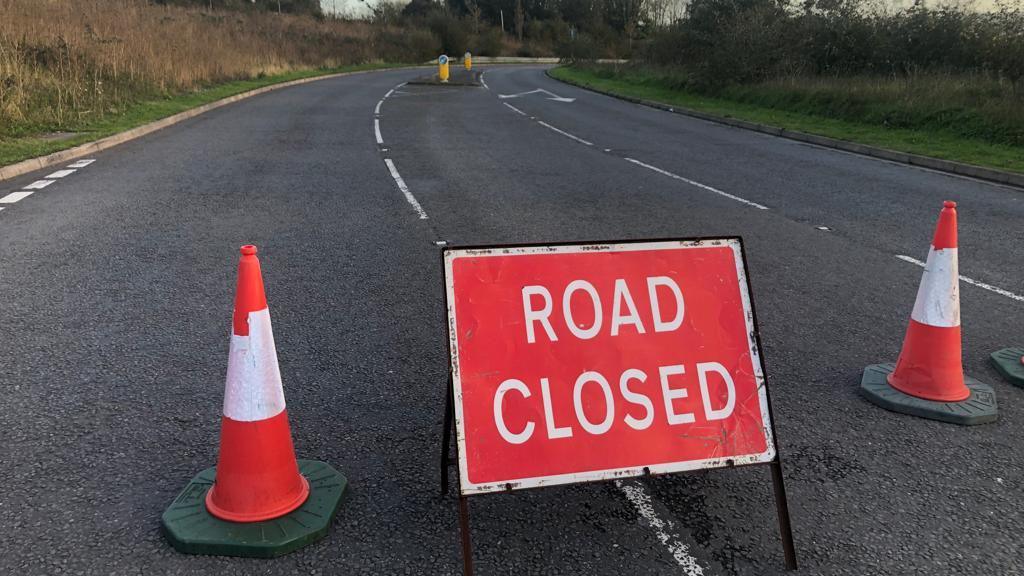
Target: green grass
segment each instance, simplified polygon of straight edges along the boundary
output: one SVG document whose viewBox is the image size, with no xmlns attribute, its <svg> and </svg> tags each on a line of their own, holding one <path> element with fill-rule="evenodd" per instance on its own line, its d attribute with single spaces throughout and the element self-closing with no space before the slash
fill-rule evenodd
<svg viewBox="0 0 1024 576">
<path fill-rule="evenodd" d="M 722 98 L 704 96 L 681 89 L 665 79 L 636 72 L 621 74 L 563 65 L 550 71 L 553 77 L 617 95 L 653 101 L 724 117 L 732 118 L 899 151 L 1015 172 L 1024 173 L 1024 147 L 996 143 L 970 138 L 942 129 L 914 128 L 894 128 L 870 123 L 830 117 L 794 110 L 782 109 Z M 759 88 L 755 86 L 745 86 L 742 91 L 747 99 Z"/>
<path fill-rule="evenodd" d="M 121 132 L 221 99 L 266 86 L 294 80 L 338 73 L 398 67 L 400 64 L 371 63 L 328 69 L 311 69 L 254 79 L 234 81 L 210 87 L 203 90 L 162 99 L 141 101 L 128 107 L 120 113 L 108 115 L 101 119 L 76 125 L 68 129 L 80 133 L 66 140 L 52 141 L 36 136 L 0 139 L 0 167 L 28 159 L 67 149 Z"/>
</svg>

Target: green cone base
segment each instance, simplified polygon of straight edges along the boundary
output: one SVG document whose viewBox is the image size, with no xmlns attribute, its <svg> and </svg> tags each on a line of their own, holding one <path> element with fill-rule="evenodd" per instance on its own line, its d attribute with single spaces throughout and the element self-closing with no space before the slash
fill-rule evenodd
<svg viewBox="0 0 1024 576">
<path fill-rule="evenodd" d="M 1024 356 L 1024 348 L 1006 348 L 990 354 L 991 359 L 998 372 L 1007 380 L 1012 384 L 1018 387 L 1024 387 L 1024 364 L 1021 363 L 1021 357 Z"/>
<path fill-rule="evenodd" d="M 906 394 L 890 386 L 886 377 L 895 370 L 895 363 L 871 365 L 865 368 L 861 384 L 861 391 L 868 400 L 888 410 L 935 420 L 963 425 L 976 425 L 994 422 L 998 419 L 996 396 L 991 386 L 964 375 L 964 383 L 970 390 L 970 396 L 965 400 L 958 402 L 931 401 Z"/>
<path fill-rule="evenodd" d="M 298 460 L 299 471 L 310 484 L 310 494 L 303 505 L 287 515 L 267 521 L 246 523 L 227 522 L 211 515 L 206 509 L 205 498 L 214 481 L 216 468 L 206 469 L 194 477 L 163 514 L 162 523 L 164 534 L 176 550 L 190 554 L 216 555 L 263 558 L 272 558 L 289 553 L 326 536 L 331 522 L 338 511 L 348 480 L 327 463 L 309 460 Z"/>
</svg>

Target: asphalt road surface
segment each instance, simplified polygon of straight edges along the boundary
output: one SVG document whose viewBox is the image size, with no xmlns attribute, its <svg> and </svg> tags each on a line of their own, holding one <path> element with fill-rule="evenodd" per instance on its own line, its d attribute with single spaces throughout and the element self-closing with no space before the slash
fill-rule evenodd
<svg viewBox="0 0 1024 576">
<path fill-rule="evenodd" d="M 253 97 L 97 155 L 86 165 L 0 210 L 0 428 L 5 432 L 0 448 L 0 574 L 460 574 L 457 499 L 438 496 L 438 460 L 446 367 L 439 243 L 472 244 L 735 235 L 745 237 L 802 574 L 1015 574 L 1024 571 L 1020 540 L 1024 530 L 1024 391 L 1008 386 L 986 362 L 990 351 L 1024 343 L 1024 191 L 827 150 L 637 106 L 557 83 L 537 67 L 501 67 L 485 72 L 486 87 L 399 86 L 422 71 L 391 71 L 326 80 Z M 768 467 L 748 467 L 482 497 L 470 501 L 477 574 L 784 574 Z M 327 540 L 270 561 L 181 555 L 159 533 L 159 515 L 193 474 L 215 463 L 238 245 L 255 242 L 260 250 L 297 453 L 328 461 L 348 475 L 351 489 Z M 922 269 L 907 258 L 924 260 L 942 200 L 959 201 L 961 275 L 989 286 L 961 285 L 965 363 L 968 373 L 995 386 L 1001 412 L 997 424 L 964 428 L 887 412 L 865 401 L 857 391 L 866 364 L 896 360 Z M 56 168 L 0 183 L 0 197 L 43 179 Z"/>
</svg>

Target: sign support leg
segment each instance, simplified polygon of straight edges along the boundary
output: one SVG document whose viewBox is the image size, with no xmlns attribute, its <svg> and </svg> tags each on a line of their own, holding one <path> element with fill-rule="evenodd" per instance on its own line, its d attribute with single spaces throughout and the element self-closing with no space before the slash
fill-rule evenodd
<svg viewBox="0 0 1024 576">
<path fill-rule="evenodd" d="M 473 576 L 473 564 L 468 511 L 468 504 L 466 496 L 460 496 L 459 501 L 462 550 L 464 565 L 464 576 Z"/>
<path fill-rule="evenodd" d="M 797 570 L 797 564 L 795 546 L 790 521 L 788 505 L 780 458 L 777 458 L 770 464 L 781 537 L 783 546 L 785 563 L 787 570 Z"/>
<path fill-rule="evenodd" d="M 441 492 L 442 496 L 446 495 L 448 491 L 449 471 L 449 456 L 451 440 L 451 433 L 453 426 L 453 401 L 452 380 L 450 372 L 445 397 L 446 397 L 444 418 L 441 463 Z"/>
</svg>

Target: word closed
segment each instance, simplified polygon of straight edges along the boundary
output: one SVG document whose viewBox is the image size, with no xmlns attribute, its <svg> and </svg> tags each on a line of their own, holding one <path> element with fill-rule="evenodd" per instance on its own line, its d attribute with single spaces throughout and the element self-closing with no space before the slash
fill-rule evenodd
<svg viewBox="0 0 1024 576">
<path fill-rule="evenodd" d="M 452 250 L 444 254 L 462 493 L 474 493 L 770 461 L 775 455 L 764 381 L 739 239 Z"/>
</svg>

